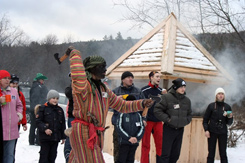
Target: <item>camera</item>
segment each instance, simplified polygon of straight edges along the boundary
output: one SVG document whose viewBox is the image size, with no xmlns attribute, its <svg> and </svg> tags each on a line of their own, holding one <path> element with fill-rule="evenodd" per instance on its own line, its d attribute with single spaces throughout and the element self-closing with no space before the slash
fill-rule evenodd
<svg viewBox="0 0 245 163">
<path fill-rule="evenodd" d="M 223 127 L 222 120 L 218 120 L 218 122 L 216 122 L 216 126 L 217 128 L 222 129 Z"/>
</svg>

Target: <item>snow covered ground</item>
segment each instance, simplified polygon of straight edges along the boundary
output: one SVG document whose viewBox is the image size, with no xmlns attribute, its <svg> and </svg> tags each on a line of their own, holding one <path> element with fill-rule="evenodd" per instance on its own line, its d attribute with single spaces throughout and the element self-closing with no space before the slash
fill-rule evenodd
<svg viewBox="0 0 245 163">
<path fill-rule="evenodd" d="M 17 146 L 16 149 L 16 163 L 38 163 L 39 157 L 39 153 L 40 147 L 38 146 L 30 146 L 28 141 L 29 129 L 29 123 L 28 125 L 28 129 L 27 131 L 23 131 L 21 127 L 20 132 L 20 137 L 18 140 Z M 227 152 L 228 154 L 228 158 L 230 163 L 244 163 L 245 161 L 244 153 L 245 151 L 245 138 L 240 140 L 238 146 L 235 148 L 228 148 Z M 63 152 L 64 145 L 60 145 L 59 143 L 58 151 L 58 155 L 56 159 L 56 163 L 65 163 Z M 113 163 L 113 156 L 110 155 L 106 153 L 104 153 L 104 158 L 106 163 Z M 215 161 L 215 163 L 219 163 L 221 161 Z M 136 160 L 135 163 L 137 162 Z"/>
</svg>

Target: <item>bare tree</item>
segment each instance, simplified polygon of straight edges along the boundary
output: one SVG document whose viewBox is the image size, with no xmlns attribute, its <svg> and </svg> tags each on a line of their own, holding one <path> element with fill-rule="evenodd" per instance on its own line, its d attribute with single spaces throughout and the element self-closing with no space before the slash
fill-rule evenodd
<svg viewBox="0 0 245 163">
<path fill-rule="evenodd" d="M 20 28 L 12 26 L 10 22 L 10 21 L 5 14 L 0 18 L 0 45 L 7 45 L 9 46 L 22 44 L 26 44 L 25 42 L 27 38 L 24 33 Z"/>
<path fill-rule="evenodd" d="M 127 13 L 128 14 L 124 15 L 121 21 L 130 21 L 134 22 L 134 23 L 131 28 L 137 28 L 141 29 L 142 28 L 146 25 L 152 27 L 152 28 L 156 25 L 172 12 L 176 14 L 178 19 L 180 20 L 180 18 L 184 16 L 183 15 L 185 12 L 184 8 L 189 8 L 185 6 L 187 6 L 192 3 L 193 0 L 144 0 L 136 2 L 135 1 L 121 0 L 114 1 L 114 6 L 121 6 L 126 9 Z"/>
<path fill-rule="evenodd" d="M 241 35 L 240 32 L 244 30 L 245 10 L 245 6 L 240 7 L 244 10 L 239 11 L 234 8 L 233 7 L 237 0 L 199 0 L 143 0 L 137 3 L 133 1 L 123 0 L 115 0 L 114 3 L 115 6 L 122 6 L 127 12 L 121 20 L 125 21 L 127 20 L 133 22 L 132 28 L 137 28 L 141 29 L 147 26 L 153 27 L 162 20 L 168 15 L 172 12 L 176 14 L 178 20 L 182 22 L 185 26 L 189 27 L 189 31 L 197 31 L 193 33 L 205 33 L 221 32 L 232 33 L 234 31 L 243 44 L 244 40 Z M 243 3 L 240 4 L 245 5 Z"/>
<path fill-rule="evenodd" d="M 57 36 L 53 34 L 48 34 L 41 42 L 41 44 L 49 45 L 53 45 L 57 44 L 58 40 Z"/>
<path fill-rule="evenodd" d="M 64 43 L 70 43 L 74 42 L 74 36 L 72 34 L 68 34 L 64 39 Z"/>
<path fill-rule="evenodd" d="M 239 31 L 243 31 L 244 29 L 244 28 L 241 24 L 241 20 L 240 18 L 244 19 L 245 13 L 245 12 L 243 12 L 235 11 L 235 10 L 231 8 L 230 3 L 228 0 L 225 1 L 221 0 L 215 0 L 217 1 L 209 0 L 205 0 L 202 2 L 206 3 L 209 7 L 208 9 L 209 11 L 210 12 L 205 13 L 211 17 L 216 17 L 217 19 L 210 20 L 210 22 L 217 27 L 218 26 L 222 28 L 223 32 L 229 32 L 227 33 L 235 32 L 237 36 L 241 41 L 243 43 L 245 43 L 244 38 L 241 36 Z"/>
</svg>

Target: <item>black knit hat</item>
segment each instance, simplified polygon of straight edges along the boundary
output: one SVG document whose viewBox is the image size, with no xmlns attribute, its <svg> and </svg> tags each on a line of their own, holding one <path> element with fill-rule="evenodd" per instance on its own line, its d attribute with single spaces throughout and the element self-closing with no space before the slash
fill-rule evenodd
<svg viewBox="0 0 245 163">
<path fill-rule="evenodd" d="M 133 74 L 131 72 L 127 71 L 125 71 L 121 76 L 121 80 L 125 79 L 125 78 L 130 76 L 134 78 Z"/>
<path fill-rule="evenodd" d="M 186 86 L 186 82 L 182 79 L 180 78 L 178 78 L 172 81 L 173 85 L 173 89 L 176 90 L 180 87 L 185 86 Z"/>
<path fill-rule="evenodd" d="M 11 79 L 10 83 L 19 83 L 19 77 L 17 75 L 13 74 L 11 74 Z"/>
</svg>

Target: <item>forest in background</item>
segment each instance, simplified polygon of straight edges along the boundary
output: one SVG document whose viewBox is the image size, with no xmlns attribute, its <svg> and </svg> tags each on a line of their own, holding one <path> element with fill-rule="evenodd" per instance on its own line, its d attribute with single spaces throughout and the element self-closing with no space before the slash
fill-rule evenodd
<svg viewBox="0 0 245 163">
<path fill-rule="evenodd" d="M 0 69 L 4 69 L 8 71 L 12 74 L 17 74 L 21 81 L 27 81 L 32 82 L 36 75 L 36 73 L 41 73 L 48 77 L 46 84 L 49 89 L 55 89 L 60 92 L 64 92 L 64 89 L 70 84 L 70 80 L 68 76 L 70 70 L 69 65 L 69 61 L 67 58 L 60 66 L 56 60 L 55 60 L 53 55 L 58 52 L 60 57 L 64 54 L 68 46 L 72 45 L 77 49 L 81 51 L 83 59 L 91 55 L 99 55 L 105 58 L 108 67 L 110 65 L 118 58 L 134 45 L 138 40 L 129 38 L 131 39 L 115 39 L 100 41 L 95 40 L 86 42 L 77 42 L 66 44 L 66 43 L 55 45 L 57 44 L 41 44 L 34 42 L 27 46 L 0 46 L 0 54 L 1 58 L 0 63 Z"/>
</svg>

